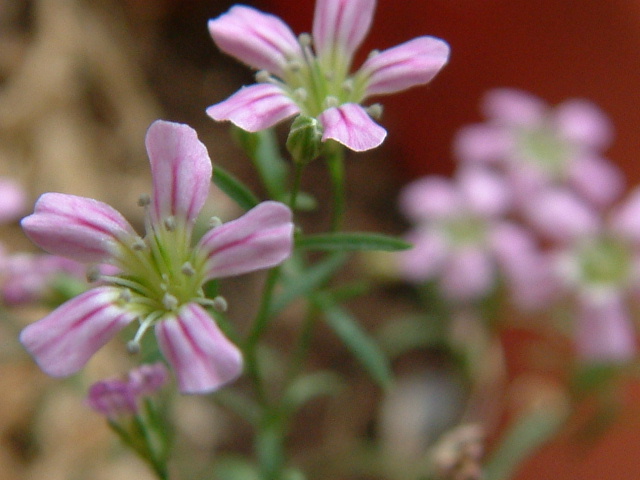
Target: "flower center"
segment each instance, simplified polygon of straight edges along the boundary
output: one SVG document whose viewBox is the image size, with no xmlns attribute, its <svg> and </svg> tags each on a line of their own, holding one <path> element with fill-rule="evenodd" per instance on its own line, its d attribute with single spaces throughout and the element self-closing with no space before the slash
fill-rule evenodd
<svg viewBox="0 0 640 480">
<path fill-rule="evenodd" d="M 303 53 L 301 57 L 291 58 L 280 80 L 262 72 L 258 72 L 256 79 L 260 82 L 268 81 L 281 87 L 299 106 L 302 114 L 312 117 L 316 117 L 329 108 L 352 102 L 359 103 L 364 99 L 368 78 L 361 74 L 350 75 L 351 58 L 337 47 L 325 53 L 320 59 L 313 50 L 311 36 L 307 34 L 301 34 L 298 39 Z"/>
<path fill-rule="evenodd" d="M 549 128 L 542 127 L 537 129 L 523 130 L 517 133 L 518 145 L 525 158 L 528 162 L 544 172 L 554 179 L 561 179 L 565 176 L 567 167 L 567 159 L 571 152 L 570 146 L 566 142 L 562 140 Z"/>
<path fill-rule="evenodd" d="M 466 214 L 444 221 L 444 228 L 448 238 L 454 245 L 461 246 L 476 245 L 480 244 L 484 241 L 486 233 L 486 226 L 483 220 L 472 215 Z"/>
<path fill-rule="evenodd" d="M 583 281 L 589 285 L 596 286 L 623 286 L 629 278 L 631 271 L 631 253 L 627 245 L 616 239 L 604 237 L 584 245 L 578 250 L 580 273 Z"/>
</svg>

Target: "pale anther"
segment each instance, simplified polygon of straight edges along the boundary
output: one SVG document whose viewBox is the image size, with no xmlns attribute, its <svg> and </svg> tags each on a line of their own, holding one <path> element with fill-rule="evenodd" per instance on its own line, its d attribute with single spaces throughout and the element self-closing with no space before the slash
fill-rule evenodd
<svg viewBox="0 0 640 480">
<path fill-rule="evenodd" d="M 170 215 L 170 217 L 165 218 L 163 223 L 164 223 L 165 228 L 169 231 L 174 231 L 176 228 L 176 222 L 174 217 Z"/>
<path fill-rule="evenodd" d="M 293 94 L 294 100 L 299 101 L 297 102 L 302 102 L 306 101 L 308 97 L 308 93 L 306 89 L 300 87 L 294 90 Z"/>
<path fill-rule="evenodd" d="M 344 90 L 348 93 L 352 93 L 354 89 L 354 83 L 352 79 L 348 79 L 344 81 L 342 85 L 343 89 Z"/>
<path fill-rule="evenodd" d="M 190 277 L 196 274 L 194 267 L 193 267 L 190 262 L 186 262 L 182 265 L 181 270 L 181 272 L 186 276 Z"/>
<path fill-rule="evenodd" d="M 294 73 L 298 72 L 302 69 L 302 64 L 297 60 L 291 60 L 287 62 L 287 66 L 288 70 Z"/>
<path fill-rule="evenodd" d="M 216 296 L 213 300 L 213 304 L 212 305 L 214 309 L 220 312 L 226 312 L 228 308 L 228 303 L 224 297 L 220 296 Z"/>
<path fill-rule="evenodd" d="M 130 289 L 126 288 L 125 288 L 120 291 L 119 299 L 125 302 L 130 302 L 132 299 L 132 295 Z"/>
<path fill-rule="evenodd" d="M 131 243 L 131 248 L 136 251 L 140 251 L 144 250 L 147 246 L 143 239 L 139 237 L 138 237 Z"/>
<path fill-rule="evenodd" d="M 380 52 L 379 50 L 375 49 L 368 54 L 368 59 L 371 59 L 378 55 Z"/>
<path fill-rule="evenodd" d="M 257 82 L 262 83 L 270 83 L 271 81 L 271 76 L 268 71 L 264 70 L 260 70 L 255 74 L 255 78 Z"/>
<path fill-rule="evenodd" d="M 150 195 L 146 194 L 141 194 L 138 199 L 138 206 L 142 207 L 146 207 L 147 206 L 151 203 L 151 199 Z"/>
<path fill-rule="evenodd" d="M 326 109 L 327 108 L 333 108 L 339 106 L 340 102 L 339 102 L 338 98 L 337 98 L 333 96 L 327 96 L 325 100 Z"/>
<path fill-rule="evenodd" d="M 380 103 L 376 103 L 371 105 L 366 108 L 367 113 L 373 118 L 375 119 L 379 119 L 382 115 L 383 111 L 383 107 Z"/>
<path fill-rule="evenodd" d="M 211 228 L 215 228 L 223 224 L 222 220 L 219 217 L 215 216 L 214 216 L 210 218 L 209 223 L 209 227 Z"/>
<path fill-rule="evenodd" d="M 132 341 L 127 342 L 127 351 L 131 354 L 138 354 L 140 351 L 140 344 L 134 340 L 130 340 Z"/>
<path fill-rule="evenodd" d="M 172 311 L 176 309 L 179 303 L 177 298 L 169 293 L 165 293 L 162 300 L 163 305 L 166 310 Z"/>
<path fill-rule="evenodd" d="M 312 44 L 312 38 L 310 34 L 305 32 L 306 33 L 301 33 L 298 37 L 298 41 L 301 46 L 304 47 L 310 47 Z"/>
<path fill-rule="evenodd" d="M 96 266 L 92 266 L 87 269 L 86 274 L 87 281 L 90 283 L 96 282 L 100 278 L 101 274 L 99 268 Z"/>
</svg>

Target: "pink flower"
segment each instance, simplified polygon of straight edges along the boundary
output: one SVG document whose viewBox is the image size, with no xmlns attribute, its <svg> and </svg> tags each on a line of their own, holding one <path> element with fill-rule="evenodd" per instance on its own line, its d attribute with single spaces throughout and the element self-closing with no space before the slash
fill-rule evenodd
<svg viewBox="0 0 640 480">
<path fill-rule="evenodd" d="M 406 238 L 415 246 L 400 255 L 401 270 L 405 278 L 413 282 L 422 283 L 429 280 L 436 280 L 444 296 L 451 300 L 462 301 L 476 300 L 488 294 L 494 286 L 500 271 L 509 279 L 519 280 L 530 274 L 532 265 L 539 265 L 535 260 L 535 243 L 527 231 L 504 219 L 511 201 L 506 186 L 499 176 L 486 170 L 471 168 L 460 171 L 454 181 L 434 176 L 423 178 L 408 185 L 403 191 L 400 198 L 400 207 L 404 214 L 416 224 Z"/>
<path fill-rule="evenodd" d="M 633 358 L 637 350 L 631 313 L 634 300 L 640 291 L 640 224 L 637 220 L 640 216 L 640 189 L 636 188 L 627 200 L 611 211 L 608 217 L 604 218 L 574 198 L 568 197 L 561 192 L 555 192 L 542 200 L 548 207 L 536 217 L 538 222 L 543 225 L 548 238 L 557 242 L 551 254 L 558 285 L 565 296 L 573 300 L 576 319 L 575 330 L 577 350 L 584 361 L 625 361 Z M 556 202 L 556 209 L 551 206 L 551 202 Z"/>
<path fill-rule="evenodd" d="M 580 196 L 596 206 L 605 206 L 610 204 L 621 194 L 624 180 L 620 171 L 603 157 L 601 152 L 611 144 L 612 127 L 609 121 L 596 106 L 586 100 L 571 99 L 551 108 L 541 100 L 525 92 L 506 88 L 489 91 L 485 96 L 482 109 L 487 119 L 487 123 L 468 126 L 460 131 L 455 141 L 455 148 L 458 158 L 464 162 L 490 164 L 504 170 L 511 179 L 518 202 L 524 204 L 542 189 L 569 186 Z"/>
<path fill-rule="evenodd" d="M 444 41 L 433 37 L 422 36 L 387 50 L 373 53 L 355 74 L 350 73 L 354 54 L 368 32 L 376 4 L 375 0 L 317 0 L 311 36 L 304 34 L 297 38 L 286 24 L 276 17 L 246 6 L 237 5 L 221 16 L 209 21 L 209 30 L 213 39 L 221 50 L 260 71 L 257 76 L 258 84 L 243 88 L 228 99 L 208 108 L 207 114 L 217 121 L 230 121 L 246 131 L 254 132 L 268 128 L 294 115 L 303 115 L 318 119 L 323 129 L 322 140 L 332 139 L 358 152 L 374 148 L 381 144 L 387 132 L 373 120 L 362 103 L 372 96 L 393 93 L 429 82 L 448 61 L 449 47 Z"/>
<path fill-rule="evenodd" d="M 36 204 L 35 212 L 22 221 L 24 232 L 37 244 L 50 253 L 89 263 L 107 263 L 117 267 L 119 274 L 100 276 L 101 285 L 67 302 L 41 320 L 25 328 L 19 339 L 45 372 L 54 376 L 67 376 L 80 370 L 93 354 L 129 323 L 137 321 L 141 327 L 129 347 L 136 349 L 144 332 L 154 325 L 161 351 L 175 370 L 180 390 L 185 393 L 201 393 L 214 390 L 236 378 L 242 370 L 241 352 L 223 334 L 204 308 L 213 302 L 203 297 L 202 285 L 210 279 L 236 275 L 277 265 L 287 258 L 291 252 L 293 227 L 289 208 L 277 202 L 264 202 L 238 219 L 211 229 L 193 247 L 191 241 L 193 226 L 209 192 L 212 167 L 206 148 L 198 139 L 195 131 L 188 126 L 156 120 L 149 128 L 146 139 L 153 180 L 152 197 L 140 198 L 146 209 L 146 236 L 139 237 L 121 214 L 108 205 L 93 199 L 55 193 L 43 194 Z"/>
<path fill-rule="evenodd" d="M 140 399 L 152 395 L 161 389 L 167 383 L 168 373 L 166 368 L 161 362 L 153 364 L 144 364 L 130 371 L 127 380 L 115 379 L 110 379 L 97 382 L 90 386 L 87 398 L 87 404 L 93 409 L 111 419 L 123 416 L 134 415 L 138 413 Z"/>
</svg>

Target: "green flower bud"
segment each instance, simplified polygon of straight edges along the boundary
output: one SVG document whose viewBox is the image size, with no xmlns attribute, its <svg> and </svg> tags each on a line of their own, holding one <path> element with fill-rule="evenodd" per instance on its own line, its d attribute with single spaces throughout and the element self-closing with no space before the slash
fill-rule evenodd
<svg viewBox="0 0 640 480">
<path fill-rule="evenodd" d="M 305 164 L 310 162 L 319 156 L 322 146 L 322 127 L 316 118 L 303 115 L 298 115 L 293 122 L 287 139 L 286 146 L 294 161 L 298 163 Z"/>
</svg>

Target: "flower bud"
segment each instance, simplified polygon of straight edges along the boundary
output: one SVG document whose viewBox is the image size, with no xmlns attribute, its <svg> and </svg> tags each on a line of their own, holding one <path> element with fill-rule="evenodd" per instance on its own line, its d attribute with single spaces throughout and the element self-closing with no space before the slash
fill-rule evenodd
<svg viewBox="0 0 640 480">
<path fill-rule="evenodd" d="M 291 128 L 286 144 L 288 150 L 295 162 L 305 164 L 310 162 L 319 156 L 322 143 L 322 129 L 319 121 L 315 118 L 303 115 L 299 115 L 293 122 Z"/>
</svg>

